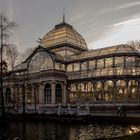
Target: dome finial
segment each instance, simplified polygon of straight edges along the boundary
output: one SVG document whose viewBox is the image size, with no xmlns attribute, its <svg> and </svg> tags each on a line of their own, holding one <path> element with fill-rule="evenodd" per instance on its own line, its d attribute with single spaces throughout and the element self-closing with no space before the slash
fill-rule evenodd
<svg viewBox="0 0 140 140">
<path fill-rule="evenodd" d="M 63 22 L 65 22 L 65 9 L 63 7 Z"/>
</svg>

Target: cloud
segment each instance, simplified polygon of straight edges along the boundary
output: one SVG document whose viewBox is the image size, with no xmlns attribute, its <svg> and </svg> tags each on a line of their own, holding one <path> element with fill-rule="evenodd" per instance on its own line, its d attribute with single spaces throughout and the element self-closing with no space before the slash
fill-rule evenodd
<svg viewBox="0 0 140 140">
<path fill-rule="evenodd" d="M 123 5 L 123 3 L 117 3 L 119 4 L 115 6 L 115 5 L 111 7 L 106 8 L 100 11 L 98 14 L 101 14 L 110 12 L 114 12 L 120 10 L 124 9 L 122 10 L 124 10 L 128 8 L 131 8 L 136 6 L 136 7 L 140 5 L 140 2 L 138 1 L 128 1 L 126 4 L 126 1 Z M 123 2 L 123 1 L 122 0 L 122 2 Z"/>
<path fill-rule="evenodd" d="M 120 27 L 124 26 L 128 26 L 126 27 L 131 26 L 133 26 L 140 25 L 140 17 L 138 17 L 136 18 L 127 20 L 114 24 L 114 26 L 122 26 Z"/>
<path fill-rule="evenodd" d="M 115 9 L 119 9 L 117 10 L 121 9 L 130 8 L 131 7 L 140 5 L 140 2 L 138 0 L 137 2 L 133 2 L 122 5 Z"/>
<path fill-rule="evenodd" d="M 94 17 L 94 22 L 92 23 L 87 23 L 88 27 L 84 26 L 86 28 L 86 32 L 85 30 L 84 33 L 85 38 L 89 43 L 95 41 L 99 40 L 107 36 L 111 36 L 109 35 L 114 34 L 119 31 L 122 26 L 124 26 L 121 24 L 128 23 L 129 21 L 129 25 L 127 24 L 128 29 L 132 25 L 131 21 L 132 22 L 136 24 L 139 24 L 138 20 L 137 22 L 135 21 L 140 19 L 138 19 L 140 10 L 138 5 L 136 4 L 140 4 L 140 3 L 134 4 L 131 3 L 131 6 L 127 4 L 128 5 L 118 6 L 116 8 L 109 12 L 110 11 L 103 13 L 100 12 L 98 16 Z M 136 17 L 136 20 L 135 19 Z"/>
<path fill-rule="evenodd" d="M 9 20 L 13 20 L 15 17 L 15 9 L 14 11 L 15 0 L 8 0 L 8 9 L 7 13 L 8 11 L 8 16 Z"/>
<path fill-rule="evenodd" d="M 118 30 L 116 30 L 114 34 L 108 34 L 108 35 L 103 37 L 96 41 L 90 42 L 89 44 L 89 48 L 99 48 L 115 45 L 125 43 L 132 40 L 140 40 L 140 18 L 136 18 L 138 19 L 133 19 L 123 22 L 120 23 L 115 25 L 117 27 L 119 26 Z"/>
<path fill-rule="evenodd" d="M 62 15 L 63 8 L 65 8 L 66 14 L 66 21 L 74 27 L 85 39 L 88 44 L 93 44 L 93 42 L 95 46 L 101 45 L 105 46 L 105 42 L 109 42 L 109 40 L 112 44 L 120 41 L 115 41 L 114 37 L 117 38 L 117 34 L 119 37 L 121 31 L 121 35 L 130 36 L 130 35 L 124 34 L 126 27 L 132 29 L 132 26 L 136 26 L 138 28 L 140 14 L 140 0 L 75 0 L 46 0 L 39 0 L 41 1 L 35 0 L 4 0 L 0 6 L 1 9 L 5 8 L 8 12 L 8 16 L 10 16 L 10 19 L 14 20 L 19 26 L 15 35 L 17 35 L 16 40 L 20 46 L 26 46 L 24 47 L 32 46 L 37 43 L 35 41 L 38 37 L 42 37 L 42 35 L 47 33 L 48 31 L 54 27 L 54 25 L 62 21 Z M 128 31 L 135 33 L 131 30 L 127 30 Z M 123 41 L 123 36 L 121 36 L 121 37 Z"/>
</svg>

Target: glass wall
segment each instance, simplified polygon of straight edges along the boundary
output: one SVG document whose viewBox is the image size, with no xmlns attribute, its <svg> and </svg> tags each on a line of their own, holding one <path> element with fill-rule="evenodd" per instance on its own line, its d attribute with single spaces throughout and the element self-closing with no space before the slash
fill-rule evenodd
<svg viewBox="0 0 140 140">
<path fill-rule="evenodd" d="M 70 77 L 74 79 L 76 76 L 76 74 L 79 75 L 81 74 L 82 78 L 93 77 L 107 76 L 111 76 L 116 75 L 114 76 L 127 75 L 139 75 L 140 71 L 139 61 L 138 61 L 139 59 L 134 56 L 123 56 L 121 57 L 110 57 L 99 59 L 87 61 L 76 63 L 74 63 L 68 64 L 67 68 L 67 72 L 70 72 Z M 84 70 L 87 73 L 85 74 L 84 75 Z M 75 72 L 77 72 L 78 73 L 73 73 Z M 73 77 L 72 75 L 73 74 Z"/>
<path fill-rule="evenodd" d="M 134 80 L 130 80 L 128 84 L 128 102 L 133 102 L 131 103 L 136 102 L 138 102 L 139 99 L 137 98 L 139 98 L 138 93 L 139 93 L 138 88 L 138 81 Z"/>
<path fill-rule="evenodd" d="M 70 103 L 78 103 L 82 104 L 91 103 L 103 103 L 101 102 L 108 103 L 114 103 L 112 102 L 121 103 L 138 103 L 139 99 L 138 100 L 139 96 L 138 95 L 139 91 L 138 86 L 139 88 L 138 81 L 134 80 L 127 81 L 123 80 L 111 81 L 112 80 L 107 80 L 105 81 L 98 81 L 91 83 L 93 82 L 80 83 L 76 84 L 72 83 L 69 88 L 69 97 Z"/>
<path fill-rule="evenodd" d="M 29 63 L 28 72 L 30 73 L 34 73 L 39 72 L 44 70 L 53 69 L 54 67 L 53 65 L 53 61 L 51 57 L 48 53 L 41 51 L 43 52 L 39 52 L 34 55 L 31 59 Z"/>
</svg>

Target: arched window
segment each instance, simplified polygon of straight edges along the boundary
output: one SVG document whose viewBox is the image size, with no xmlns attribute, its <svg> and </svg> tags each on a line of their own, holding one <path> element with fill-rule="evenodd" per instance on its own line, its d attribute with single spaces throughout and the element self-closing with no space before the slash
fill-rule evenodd
<svg viewBox="0 0 140 140">
<path fill-rule="evenodd" d="M 75 84 L 71 84 L 70 89 L 72 91 L 76 91 L 76 85 Z"/>
<path fill-rule="evenodd" d="M 104 59 L 99 59 L 97 62 L 97 69 L 103 68 L 104 66 Z"/>
<path fill-rule="evenodd" d="M 76 91 L 77 88 L 75 84 L 71 84 L 70 86 L 69 95 L 69 99 L 70 103 L 76 103 L 78 97 L 77 96 L 77 89 Z"/>
<path fill-rule="evenodd" d="M 94 96 L 96 101 L 102 101 L 103 99 L 103 93 L 102 95 L 103 86 L 101 82 L 99 81 L 97 81 L 95 85 L 95 89 L 96 93 L 95 91 L 96 94 Z"/>
<path fill-rule="evenodd" d="M 114 87 L 114 85 L 112 81 L 110 80 L 109 80 L 105 82 L 104 85 L 104 100 L 107 101 L 113 101 Z"/>
<path fill-rule="evenodd" d="M 56 89 L 55 87 L 56 93 L 56 102 L 61 102 L 62 100 L 62 88 L 60 84 L 56 84 Z"/>
<path fill-rule="evenodd" d="M 47 102 L 51 101 L 51 86 L 48 82 L 45 86 L 44 91 L 44 101 Z"/>
<path fill-rule="evenodd" d="M 81 65 L 81 70 L 87 70 L 88 68 L 88 63 L 87 62 L 83 62 Z"/>
<path fill-rule="evenodd" d="M 95 69 L 95 61 L 89 61 L 89 70 L 91 70 Z"/>
<path fill-rule="evenodd" d="M 6 104 L 11 103 L 12 99 L 11 98 L 11 90 L 8 86 L 6 89 Z"/>
<path fill-rule="evenodd" d="M 128 94 L 127 100 L 129 101 L 127 102 L 137 102 L 139 97 L 138 96 L 139 92 L 138 87 L 138 81 L 134 80 L 130 80 L 128 83 L 128 90 L 129 90 L 127 94 Z"/>
<path fill-rule="evenodd" d="M 73 65 L 71 64 L 70 63 L 67 67 L 67 71 L 70 72 L 74 71 L 73 70 Z"/>
<path fill-rule="evenodd" d="M 53 69 L 54 68 L 53 65 L 53 61 L 50 55 L 46 52 L 40 51 L 42 52 L 37 52 L 31 59 L 29 63 L 28 72 L 30 73 L 34 73 L 46 70 Z"/>
<path fill-rule="evenodd" d="M 80 71 L 80 64 L 79 63 L 75 63 L 74 66 L 74 71 Z"/>
<path fill-rule="evenodd" d="M 115 67 L 124 67 L 124 57 L 115 57 Z"/>
<path fill-rule="evenodd" d="M 106 58 L 105 61 L 105 67 L 112 67 L 113 63 L 113 58 Z"/>
<path fill-rule="evenodd" d="M 90 82 L 88 82 L 85 86 L 85 95 L 86 93 L 85 97 L 85 101 L 88 102 L 89 102 L 93 100 L 93 84 Z"/>
<path fill-rule="evenodd" d="M 83 92 L 84 92 L 84 84 L 83 83 L 79 83 L 77 87 L 77 89 L 80 93 Z"/>
<path fill-rule="evenodd" d="M 126 87 L 126 81 L 122 80 L 118 80 L 116 83 L 117 90 L 116 97 L 116 101 L 119 102 L 126 101 L 126 96 L 127 92 Z"/>
<path fill-rule="evenodd" d="M 78 98 L 78 102 L 83 103 L 85 103 L 85 85 L 83 83 L 79 83 L 77 86 L 77 90 Z"/>
</svg>

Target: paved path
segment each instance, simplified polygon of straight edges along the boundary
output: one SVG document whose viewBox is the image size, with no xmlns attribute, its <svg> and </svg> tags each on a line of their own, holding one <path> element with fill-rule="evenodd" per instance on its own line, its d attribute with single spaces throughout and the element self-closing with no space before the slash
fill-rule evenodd
<svg viewBox="0 0 140 140">
<path fill-rule="evenodd" d="M 97 112 L 99 113 L 95 112 L 97 113 L 93 113 L 89 115 L 98 116 L 118 116 L 117 113 L 112 113 L 104 112 L 106 113 L 101 113 Z M 135 118 L 140 118 L 140 113 L 126 113 L 126 117 L 135 117 L 133 118 L 137 117 Z"/>
</svg>

